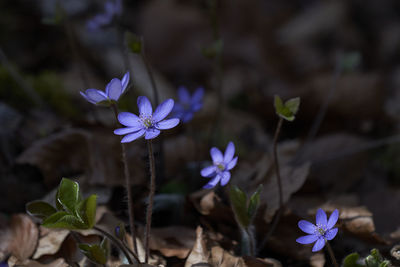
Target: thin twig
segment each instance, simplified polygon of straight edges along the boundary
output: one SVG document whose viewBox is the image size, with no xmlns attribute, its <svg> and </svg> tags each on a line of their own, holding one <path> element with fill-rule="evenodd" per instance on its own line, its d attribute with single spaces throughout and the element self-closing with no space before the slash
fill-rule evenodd
<svg viewBox="0 0 400 267">
<path fill-rule="evenodd" d="M 146 215 L 146 222 L 145 243 L 145 263 L 148 263 L 149 253 L 149 242 L 151 226 L 153 203 L 153 199 L 154 197 L 156 184 L 155 183 L 155 162 L 153 152 L 152 144 L 151 140 L 148 140 L 147 143 L 149 156 L 150 168 L 150 187 L 148 203 Z"/>
<path fill-rule="evenodd" d="M 335 267 L 339 267 L 339 266 L 337 262 L 332 249 L 330 245 L 325 238 L 326 247 L 331 258 L 332 262 Z"/>
<path fill-rule="evenodd" d="M 140 263 L 140 261 L 137 255 L 136 255 L 131 251 L 128 249 L 116 238 L 115 237 L 104 230 L 96 226 L 94 226 L 93 229 L 99 232 L 105 236 L 111 241 L 118 247 L 120 248 L 120 249 L 124 254 L 130 264 L 132 264 L 134 263 L 130 256 L 128 255 L 130 254 L 134 257 L 137 262 Z"/>
<path fill-rule="evenodd" d="M 136 240 L 134 211 L 133 202 L 132 192 L 131 188 L 130 177 L 126 152 L 126 145 L 122 143 L 121 142 L 122 153 L 122 157 L 124 168 L 125 184 L 127 193 L 128 203 L 129 224 L 132 237 L 133 241 L 133 248 L 135 253 L 138 254 L 137 244 Z M 119 123 L 118 120 L 118 109 L 115 103 L 112 106 L 117 123 Z"/>
<path fill-rule="evenodd" d="M 272 235 L 274 231 L 277 226 L 283 211 L 283 193 L 280 172 L 277 149 L 278 140 L 281 129 L 283 122 L 283 118 L 279 116 L 279 121 L 274 135 L 273 144 L 273 157 L 276 175 L 278 187 L 279 197 L 279 207 L 277 212 L 273 219 L 273 221 L 268 232 L 261 243 L 257 253 L 263 248 L 269 239 Z"/>
</svg>

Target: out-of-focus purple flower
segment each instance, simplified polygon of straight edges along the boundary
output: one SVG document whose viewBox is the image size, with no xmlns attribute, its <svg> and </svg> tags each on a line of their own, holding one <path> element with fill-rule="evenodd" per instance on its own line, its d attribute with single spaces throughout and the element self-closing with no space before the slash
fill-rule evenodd
<svg viewBox="0 0 400 267">
<path fill-rule="evenodd" d="M 178 90 L 178 95 L 179 101 L 175 105 L 173 111 L 173 116 L 179 118 L 184 123 L 189 122 L 193 117 L 195 112 L 199 111 L 203 107 L 203 102 L 204 88 L 197 88 L 195 92 L 191 95 L 185 87 L 181 86 Z"/>
<path fill-rule="evenodd" d="M 102 13 L 98 14 L 91 19 L 87 21 L 87 29 L 91 31 L 95 31 L 99 29 L 104 26 L 109 25 L 114 17 L 122 14 L 122 0 L 108 0 L 104 5 L 104 13 Z"/>
<path fill-rule="evenodd" d="M 83 92 L 81 90 L 80 94 L 89 102 L 95 104 L 101 104 L 108 105 L 112 103 L 117 102 L 120 97 L 126 90 L 127 86 L 129 82 L 130 75 L 128 71 L 121 80 L 117 78 L 112 79 L 106 86 L 105 92 L 95 89 L 88 89 Z"/>
<path fill-rule="evenodd" d="M 133 141 L 143 136 L 147 139 L 152 139 L 156 137 L 160 134 L 160 130 L 170 129 L 176 126 L 180 120 L 177 118 L 165 119 L 171 111 L 174 105 L 174 100 L 168 99 L 160 104 L 153 113 L 151 104 L 147 97 L 143 96 L 139 96 L 137 100 L 139 111 L 139 116 L 128 112 L 122 112 L 118 114 L 118 121 L 127 128 L 118 128 L 113 132 L 117 135 L 127 135 L 121 139 L 121 143 L 125 143 Z"/>
<path fill-rule="evenodd" d="M 207 167 L 201 170 L 201 174 L 203 177 L 212 178 L 203 188 L 208 189 L 215 187 L 220 181 L 221 186 L 225 186 L 229 181 L 231 176 L 230 171 L 237 164 L 238 156 L 234 157 L 235 149 L 233 142 L 229 142 L 224 154 L 216 147 L 211 148 L 210 153 L 211 157 L 213 161 L 213 165 Z"/>
<path fill-rule="evenodd" d="M 338 231 L 338 228 L 333 228 L 337 221 L 339 217 L 339 210 L 335 209 L 327 221 L 327 214 L 321 209 L 318 209 L 316 216 L 316 225 L 310 222 L 303 220 L 299 221 L 298 225 L 301 230 L 310 235 L 303 236 L 296 239 L 296 242 L 303 244 L 310 244 L 315 242 L 313 247 L 312 252 L 315 252 L 320 250 L 324 247 L 326 242 L 333 239 L 336 235 Z"/>
</svg>

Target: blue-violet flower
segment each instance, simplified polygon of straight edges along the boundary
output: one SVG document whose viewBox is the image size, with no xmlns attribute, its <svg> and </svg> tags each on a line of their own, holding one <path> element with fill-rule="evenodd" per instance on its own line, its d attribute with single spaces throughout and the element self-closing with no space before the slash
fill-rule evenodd
<svg viewBox="0 0 400 267">
<path fill-rule="evenodd" d="M 166 100 L 159 105 L 153 113 L 151 104 L 147 97 L 143 96 L 139 96 L 137 100 L 139 111 L 139 116 L 128 112 L 122 112 L 118 114 L 118 121 L 127 128 L 118 128 L 113 132 L 117 135 L 127 135 L 121 139 L 121 143 L 125 143 L 133 141 L 145 135 L 145 139 L 152 139 L 156 137 L 160 134 L 160 130 L 170 129 L 176 126 L 181 121 L 177 118 L 173 118 L 164 120 L 171 111 L 174 105 L 174 101 L 171 99 Z"/>
<path fill-rule="evenodd" d="M 225 186 L 229 181 L 231 176 L 230 171 L 237 164 L 238 156 L 234 157 L 235 149 L 233 142 L 229 142 L 224 154 L 216 147 L 211 148 L 210 153 L 213 161 L 213 165 L 207 167 L 201 170 L 202 177 L 213 178 L 202 188 L 209 189 L 215 187 L 220 181 L 221 186 Z"/>
<path fill-rule="evenodd" d="M 116 102 L 125 91 L 129 82 L 130 75 L 128 71 L 123 77 L 121 81 L 117 78 L 112 79 L 106 86 L 105 92 L 95 89 L 88 89 L 84 92 L 79 93 L 89 102 L 95 104 L 99 104 L 108 105 L 114 102 Z"/>
<path fill-rule="evenodd" d="M 95 31 L 99 29 L 104 26 L 109 25 L 112 21 L 113 17 L 116 16 L 120 15 L 122 12 L 122 0 L 109 0 L 111 1 L 107 1 L 104 5 L 104 13 L 101 13 L 93 17 L 92 19 L 88 20 L 86 25 L 87 29 L 91 31 Z"/>
<path fill-rule="evenodd" d="M 184 123 L 189 122 L 193 117 L 195 112 L 199 111 L 203 105 L 203 101 L 204 89 L 201 87 L 197 88 L 195 92 L 191 95 L 185 87 L 181 86 L 178 90 L 178 97 L 179 101 L 175 105 L 173 111 L 173 116 L 179 118 Z"/>
<path fill-rule="evenodd" d="M 326 242 L 333 239 L 336 235 L 338 231 L 338 228 L 333 228 L 337 221 L 339 217 L 339 210 L 335 209 L 327 221 L 327 214 L 321 209 L 318 209 L 316 215 L 316 225 L 307 221 L 303 220 L 299 221 L 298 225 L 301 230 L 310 235 L 303 236 L 296 239 L 296 242 L 303 244 L 310 244 L 315 242 L 313 247 L 312 252 L 315 252 L 320 250 L 324 247 Z"/>
</svg>

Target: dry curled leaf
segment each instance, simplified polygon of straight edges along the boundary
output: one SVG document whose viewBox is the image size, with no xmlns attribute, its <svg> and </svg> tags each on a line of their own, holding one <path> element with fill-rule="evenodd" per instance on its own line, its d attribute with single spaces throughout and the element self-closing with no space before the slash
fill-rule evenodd
<svg viewBox="0 0 400 267">
<path fill-rule="evenodd" d="M 40 227 L 41 232 L 41 236 L 39 240 L 39 244 L 38 245 L 34 255 L 33 254 L 33 259 L 39 259 L 41 256 L 46 255 L 52 255 L 56 253 L 60 248 L 62 244 L 70 232 L 69 230 L 61 229 L 51 229 Z"/>
<path fill-rule="evenodd" d="M 195 243 L 185 263 L 185 267 L 191 267 L 192 265 L 201 266 L 198 264 L 208 264 L 209 253 L 207 250 L 205 242 L 203 239 L 203 230 L 199 225 L 196 230 L 196 238 Z"/>
<path fill-rule="evenodd" d="M 18 214 L 12 216 L 10 223 L 11 232 L 12 236 L 12 241 L 9 248 L 10 249 L 10 253 L 20 260 L 24 260 L 29 258 L 35 251 L 39 236 L 39 231 L 36 225 L 28 215 L 22 214 Z"/>
<path fill-rule="evenodd" d="M 196 235 L 194 230 L 186 227 L 180 226 L 170 226 L 172 227 L 158 228 L 153 228 L 152 233 L 150 237 L 150 250 L 159 250 L 163 256 L 167 257 L 177 257 L 183 259 L 187 257 L 195 241 Z"/>
<path fill-rule="evenodd" d="M 41 263 L 37 261 L 32 260 L 28 260 L 20 261 L 16 258 L 14 257 L 10 257 L 8 261 L 8 266 L 11 267 L 23 266 L 26 267 L 69 267 L 70 265 L 66 263 L 64 259 L 60 258 L 57 259 L 51 262 L 44 264 Z"/>
</svg>

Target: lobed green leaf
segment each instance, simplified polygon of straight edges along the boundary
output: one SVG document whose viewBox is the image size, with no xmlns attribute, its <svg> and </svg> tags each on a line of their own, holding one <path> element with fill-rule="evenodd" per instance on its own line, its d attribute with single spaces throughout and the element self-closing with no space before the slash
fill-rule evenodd
<svg viewBox="0 0 400 267">
<path fill-rule="evenodd" d="M 42 201 L 33 201 L 26 204 L 26 209 L 29 215 L 42 219 L 44 219 L 48 217 L 57 212 L 57 210 L 52 206 L 46 202 Z"/>
<path fill-rule="evenodd" d="M 247 197 L 245 193 L 236 186 L 232 186 L 230 192 L 230 196 L 232 207 L 233 210 L 236 218 L 241 227 L 246 228 L 249 226 L 250 222 L 247 212 Z"/>
</svg>

